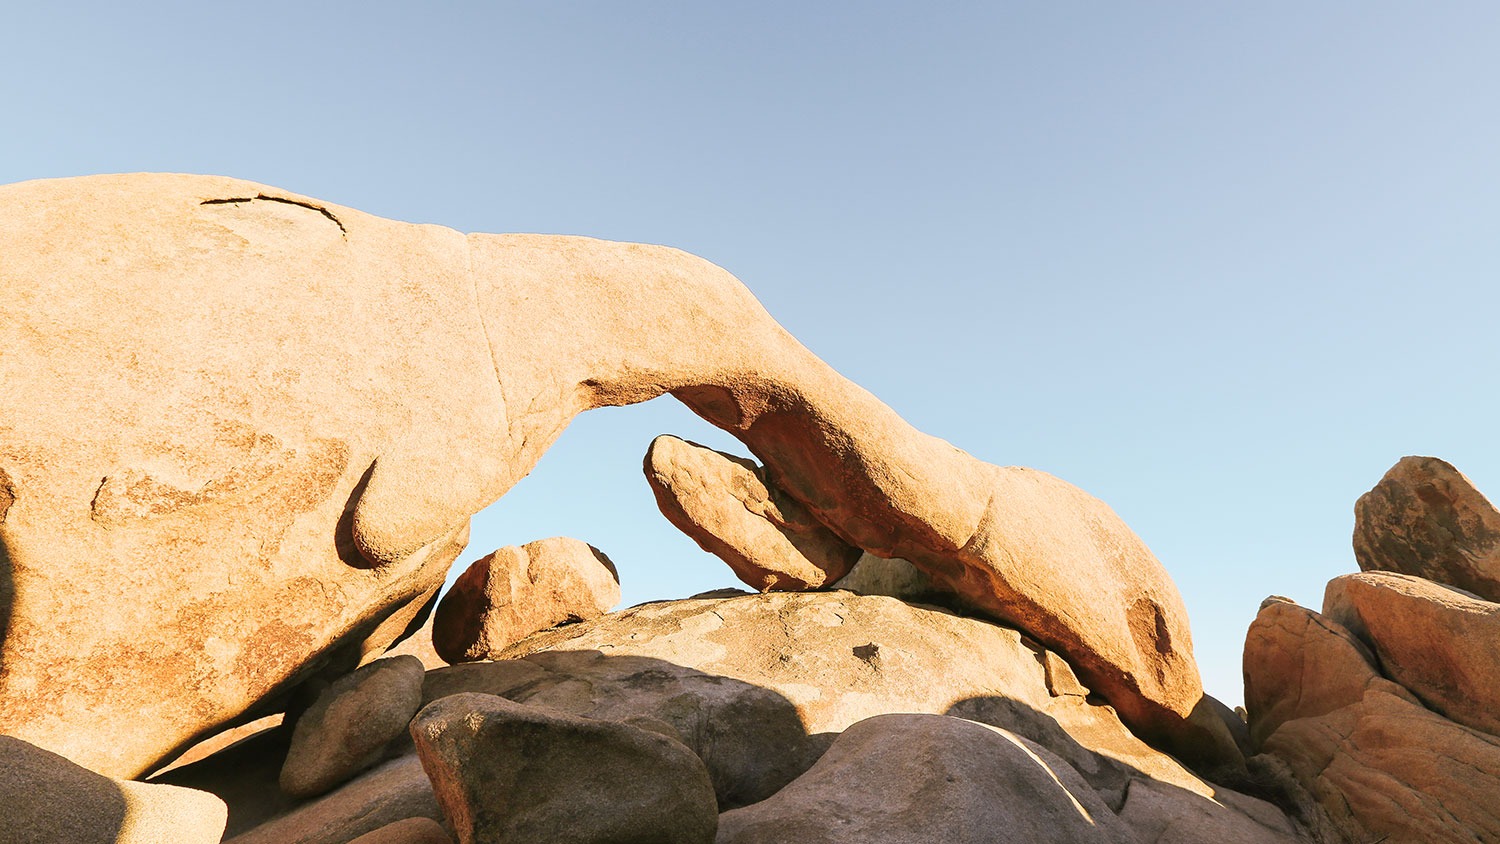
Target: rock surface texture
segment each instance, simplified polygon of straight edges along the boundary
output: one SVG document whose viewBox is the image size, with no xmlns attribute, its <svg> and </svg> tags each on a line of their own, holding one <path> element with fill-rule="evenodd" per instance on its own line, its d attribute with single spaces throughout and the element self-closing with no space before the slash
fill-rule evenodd
<svg viewBox="0 0 1500 844">
<path fill-rule="evenodd" d="M 1494 841 L 1500 838 L 1500 738 L 1457 724 L 1429 710 L 1406 689 L 1379 674 L 1369 651 L 1349 631 L 1328 617 L 1285 601 L 1267 601 L 1249 630 L 1245 652 L 1246 701 L 1253 745 L 1282 761 L 1320 805 L 1344 841 L 1401 843 Z"/>
<path fill-rule="evenodd" d="M 1361 569 L 1405 573 L 1463 589 L 1491 601 L 1500 601 L 1500 512 L 1452 465 L 1438 458 L 1410 456 L 1401 459 L 1356 505 L 1355 554 Z"/>
<path fill-rule="evenodd" d="M 334 682 L 297 721 L 279 781 L 283 791 L 292 796 L 309 797 L 326 792 L 379 761 L 386 744 L 403 733 L 421 703 L 421 692 L 425 670 L 420 660 L 410 655 L 379 659 Z"/>
<path fill-rule="evenodd" d="M 1072 768 L 1045 749 L 1005 731 L 966 720 L 942 716 L 890 714 L 859 722 L 840 735 L 812 769 L 765 801 L 723 814 L 718 844 L 988 844 L 1036 842 L 1063 844 L 1134 844 L 1136 838 Z"/>
<path fill-rule="evenodd" d="M 770 481 L 846 542 L 883 557 L 902 557 L 983 612 L 1018 625 L 1058 653 L 1138 731 L 1170 744 L 1203 699 L 1183 605 L 1175 587 L 1146 547 L 1106 505 L 1044 472 L 992 466 L 912 428 L 873 396 L 844 379 L 786 333 L 729 273 L 669 248 L 540 235 L 465 235 L 442 227 L 397 223 L 262 185 L 227 178 L 139 174 L 30 182 L 0 187 L 0 247 L 6 293 L 0 308 L 0 612 L 7 624 L 0 650 L 0 729 L 112 776 L 134 777 L 235 719 L 277 710 L 300 682 L 345 674 L 409 631 L 466 540 L 468 519 L 523 477 L 578 412 L 671 394 L 748 445 Z"/>
<path fill-rule="evenodd" d="M 653 441 L 644 460 L 644 471 L 663 515 L 704 549 L 724 560 L 741 580 L 759 591 L 802 590 L 823 586 L 845 576 L 861 554 L 812 517 L 805 508 L 766 482 L 763 470 L 756 464 L 664 434 Z"/>
<path fill-rule="evenodd" d="M 626 724 L 567 716 L 483 694 L 458 694 L 426 706 L 410 726 L 417 750 L 444 812 L 462 844 L 503 844 L 546 841 L 555 844 L 708 844 L 714 840 L 719 817 L 707 771 L 697 756 L 676 740 Z"/>
<path fill-rule="evenodd" d="M 1471 597 L 1452 588 L 1412 576 L 1381 572 L 1370 572 L 1334 578 L 1326 587 L 1323 615 L 1338 622 L 1374 651 L 1383 674 L 1416 696 L 1428 708 L 1456 722 L 1495 735 L 1500 735 L 1500 605 Z"/>
<path fill-rule="evenodd" d="M 502 548 L 473 563 L 442 598 L 434 614 L 431 635 L 437 654 L 449 664 L 490 658 L 510 644 L 534 632 L 563 623 L 599 617 L 620 602 L 619 576 L 612 562 L 599 550 L 576 539 L 558 537 Z"/>
</svg>

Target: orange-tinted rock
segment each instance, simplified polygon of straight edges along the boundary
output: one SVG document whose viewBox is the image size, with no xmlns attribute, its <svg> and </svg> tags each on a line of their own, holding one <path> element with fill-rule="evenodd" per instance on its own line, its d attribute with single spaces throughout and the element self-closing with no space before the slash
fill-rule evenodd
<svg viewBox="0 0 1500 844">
<path fill-rule="evenodd" d="M 1021 626 L 1060 654 L 1137 729 L 1169 743 L 1202 698 L 1181 597 L 1145 546 L 1103 503 L 1040 471 L 990 466 L 913 427 L 792 339 L 730 274 L 671 248 L 538 235 L 475 235 L 398 223 L 253 183 L 214 177 L 127 175 L 23 183 L 0 188 L 0 247 L 8 286 L 0 305 L 0 405 L 7 596 L 9 627 L 0 652 L 0 728 L 105 772 L 130 777 L 291 688 L 323 665 L 334 677 L 381 652 L 408 629 L 466 539 L 467 520 L 524 476 L 577 412 L 671 394 L 742 440 L 766 468 L 766 478 L 848 543 L 881 556 L 905 558 L 982 612 Z"/>
<path fill-rule="evenodd" d="M 342 844 L 396 822 L 419 817 L 439 821 L 443 817 L 434 796 L 431 783 L 415 755 L 406 755 L 379 765 L 325 795 L 313 799 L 228 839 L 227 844 Z"/>
<path fill-rule="evenodd" d="M 1456 722 L 1500 736 L 1500 606 L 1419 577 L 1385 572 L 1368 572 L 1334 578 L 1326 587 L 1323 614 L 1337 621 L 1374 649 L 1384 674 L 1410 691 L 1429 708 Z"/>
<path fill-rule="evenodd" d="M 1279 758 L 1320 805 L 1344 840 L 1413 844 L 1500 840 L 1500 739 L 1458 724 L 1424 708 L 1409 692 L 1378 674 L 1367 651 L 1343 626 L 1319 614 L 1284 601 L 1268 601 L 1249 630 L 1245 652 L 1246 703 L 1253 741 L 1261 751 Z"/>
<path fill-rule="evenodd" d="M 435 611 L 431 637 L 438 655 L 450 664 L 487 659 L 528 634 L 563 623 L 591 619 L 606 613 L 621 600 L 618 574 L 609 559 L 597 549 L 573 538 L 559 537 L 502 548 L 470 565 L 443 597 Z"/>
<path fill-rule="evenodd" d="M 664 516 L 703 548 L 726 562 L 740 580 L 760 591 L 809 589 L 823 586 L 846 575 L 861 552 L 838 538 L 795 501 L 766 483 L 762 469 L 752 461 L 719 452 L 664 434 L 653 441 L 644 460 L 644 472 Z"/>
<path fill-rule="evenodd" d="M 1396 571 L 1460 588 L 1491 601 L 1500 601 L 1500 512 L 1456 468 L 1439 458 L 1410 456 L 1402 458 L 1377 485 L 1358 500 L 1353 542 L 1356 558 L 1362 571 Z"/>
<path fill-rule="evenodd" d="M 353 840 L 348 844 L 453 844 L 453 840 L 440 823 L 427 818 L 409 818 L 385 826 L 365 834 Z"/>
</svg>

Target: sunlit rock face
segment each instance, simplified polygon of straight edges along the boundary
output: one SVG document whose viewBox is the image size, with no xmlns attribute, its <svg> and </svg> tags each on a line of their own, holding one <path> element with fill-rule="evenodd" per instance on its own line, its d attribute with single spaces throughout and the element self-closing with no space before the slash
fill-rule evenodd
<svg viewBox="0 0 1500 844">
<path fill-rule="evenodd" d="M 22 183 L 0 188 L 0 250 L 6 295 L 0 303 L 0 605 L 5 621 L 0 680 L 0 728 L 110 775 L 134 776 L 223 724 L 279 707 L 279 696 L 318 671 L 333 677 L 376 655 L 415 623 L 467 538 L 467 520 L 523 476 L 578 411 L 672 393 L 706 418 L 739 436 L 765 465 L 768 479 L 847 543 L 884 556 L 906 558 L 983 612 L 1016 623 L 1056 650 L 1137 729 L 1168 742 L 1202 698 L 1181 597 L 1147 549 L 1103 504 L 1045 473 L 989 465 L 910 427 L 875 398 L 839 376 L 783 331 L 736 280 L 708 262 L 662 247 L 532 235 L 473 235 L 386 220 L 262 185 L 227 178 L 137 174 Z"/>
</svg>

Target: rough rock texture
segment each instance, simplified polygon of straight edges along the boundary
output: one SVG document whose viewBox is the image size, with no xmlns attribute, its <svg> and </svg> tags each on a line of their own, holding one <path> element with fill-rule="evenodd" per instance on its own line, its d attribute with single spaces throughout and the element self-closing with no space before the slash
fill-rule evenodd
<svg viewBox="0 0 1500 844">
<path fill-rule="evenodd" d="M 1130 827 L 1140 844 L 1293 844 L 1306 839 L 1280 810 L 1268 803 L 1224 789 L 1211 798 L 1146 778 L 1132 781 L 1120 818 Z"/>
<path fill-rule="evenodd" d="M 615 567 L 602 552 L 576 539 L 558 537 L 500 549 L 470 565 L 441 599 L 433 616 L 432 638 L 437 654 L 449 664 L 485 659 L 531 633 L 566 622 L 588 619 L 604 614 L 620 601 L 619 579 Z"/>
<path fill-rule="evenodd" d="M 421 705 L 424 666 L 415 656 L 398 656 L 377 660 L 334 682 L 296 722 L 290 746 L 279 780 L 282 791 L 301 798 L 323 794 L 379 761 L 386 743 L 405 733 L 408 723 Z"/>
<path fill-rule="evenodd" d="M 797 502 L 766 482 L 763 470 L 756 463 L 663 434 L 652 442 L 644 461 L 644 471 L 662 514 L 703 548 L 726 562 L 740 580 L 760 591 L 809 589 L 823 586 L 846 575 L 862 553 L 836 536 Z"/>
<path fill-rule="evenodd" d="M 65 758 L 10 736 L 0 736 L 0 839 L 9 844 L 155 844 L 166 841 L 199 844 L 217 843 L 225 828 L 226 811 L 224 803 L 212 794 L 174 786 L 113 780 L 76 765 Z"/>
<path fill-rule="evenodd" d="M 1318 802 L 1345 840 L 1409 844 L 1500 840 L 1500 744 L 1500 739 L 1455 723 L 1427 709 L 1404 688 L 1380 676 L 1368 651 L 1344 628 L 1329 618 L 1286 601 L 1266 601 L 1248 633 L 1245 651 L 1246 704 L 1253 743 L 1264 752 L 1278 757 Z"/>
<path fill-rule="evenodd" d="M 483 694 L 458 694 L 426 706 L 410 725 L 416 748 L 442 807 L 461 844 L 498 844 L 545 841 L 554 844 L 706 844 L 713 841 L 719 818 L 713 789 L 704 765 L 689 749 L 673 739 L 625 724 L 567 716 Z"/>
<path fill-rule="evenodd" d="M 354 839 L 348 844 L 453 844 L 453 840 L 441 824 L 428 818 L 409 818 L 385 826 Z"/>
<path fill-rule="evenodd" d="M 1055 842 L 1059 844 L 1135 844 L 1131 832 L 1067 764 L 1043 748 L 1005 731 L 962 719 L 933 715 L 891 714 L 859 722 L 840 735 L 812 769 L 765 801 L 723 814 L 717 844 L 995 844 L 999 842 Z"/>
<path fill-rule="evenodd" d="M 406 638 L 399 641 L 383 655 L 387 657 L 407 655 L 417 657 L 427 669 L 439 668 L 449 664 L 438 655 L 433 640 L 433 631 L 434 613 L 429 614 L 423 625 Z"/>
<path fill-rule="evenodd" d="M 1170 758 L 1131 736 L 1111 709 L 1087 701 L 1061 659 L 1052 663 L 1051 684 L 1044 650 L 1014 630 L 887 598 L 835 593 L 775 593 L 648 604 L 592 621 L 540 633 L 514 645 L 498 662 L 454 666 L 427 674 L 426 699 L 467 691 L 485 692 L 582 716 L 617 720 L 644 715 L 669 724 L 707 764 L 724 808 L 761 801 L 807 769 L 827 747 L 830 736 L 867 717 L 895 712 L 953 714 L 1004 727 L 1048 746 L 1074 766 L 1117 806 L 1130 778 L 1142 772 L 1208 795 L 1212 790 Z"/>
<path fill-rule="evenodd" d="M 873 396 L 841 377 L 778 326 L 736 279 L 705 261 L 662 247 L 538 235 L 464 235 L 442 227 L 401 224 L 254 183 L 224 178 L 139 174 L 30 182 L 0 187 L 0 243 L 6 292 L 0 312 L 0 474 L 5 489 L 0 548 L 0 614 L 10 620 L 0 651 L 0 729 L 112 775 L 133 776 L 257 706 L 274 712 L 279 695 L 321 669 L 340 676 L 408 631 L 465 541 L 468 519 L 525 475 L 577 412 L 670 394 L 740 438 L 766 467 L 766 477 L 846 541 L 880 556 L 905 558 L 985 612 L 1017 624 L 1060 653 L 1137 728 L 1169 743 L 1202 698 L 1181 598 L 1146 546 L 1102 503 L 1044 472 L 992 466 L 911 427 Z"/>
<path fill-rule="evenodd" d="M 344 844 L 360 836 L 401 820 L 419 817 L 441 821 L 443 816 L 434 796 L 432 786 L 418 758 L 407 755 L 382 764 L 324 796 L 314 799 L 229 839 L 225 844 Z"/>
<path fill-rule="evenodd" d="M 1355 509 L 1354 549 L 1361 571 L 1379 570 L 1406 573 L 1460 588 L 1491 601 L 1500 601 L 1500 513 L 1456 468 L 1439 458 L 1411 456 L 1402 458 L 1376 486 L 1358 500 Z"/>
<path fill-rule="evenodd" d="M 1323 614 L 1339 623 L 1373 649 L 1384 674 L 1411 692 L 1430 709 L 1454 721 L 1494 735 L 1500 735 L 1500 604 L 1488 602 L 1418 577 L 1384 572 L 1370 572 L 1334 578 L 1326 587 Z"/>
</svg>

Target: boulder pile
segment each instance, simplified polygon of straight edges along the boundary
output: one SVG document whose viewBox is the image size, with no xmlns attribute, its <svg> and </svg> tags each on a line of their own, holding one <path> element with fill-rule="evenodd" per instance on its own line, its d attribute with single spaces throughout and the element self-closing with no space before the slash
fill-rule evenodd
<svg viewBox="0 0 1500 844">
<path fill-rule="evenodd" d="M 1244 654 L 1246 697 L 1253 761 L 1287 779 L 1332 838 L 1352 842 L 1384 841 L 1393 844 L 1500 841 L 1500 552 L 1500 514 L 1452 465 L 1428 456 L 1402 459 L 1356 506 L 1355 551 L 1362 572 L 1338 577 L 1329 582 L 1320 613 L 1276 597 L 1266 600 L 1248 634 Z"/>
<path fill-rule="evenodd" d="M 0 245 L 7 291 L 0 303 L 0 844 L 176 841 L 245 844 L 648 844 L 1063 842 L 1265 844 L 1500 840 L 1496 677 L 1500 516 L 1446 463 L 1405 461 L 1360 503 L 1355 547 L 1363 572 L 1333 581 L 1322 614 L 1270 600 L 1250 631 L 1245 654 L 1248 721 L 1202 692 L 1183 601 L 1150 550 L 1104 503 L 1042 471 L 989 465 L 919 431 L 801 347 L 727 272 L 664 247 L 528 235 L 476 235 L 398 223 L 261 185 L 223 178 L 134 174 L 0 186 Z M 645 454 L 646 482 L 665 516 L 750 586 L 620 609 L 620 571 L 599 549 L 563 536 L 498 549 L 472 565 L 439 597 L 446 573 L 468 542 L 468 519 L 524 476 L 577 412 L 666 394 L 741 439 L 755 460 L 660 436 Z"/>
</svg>

